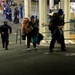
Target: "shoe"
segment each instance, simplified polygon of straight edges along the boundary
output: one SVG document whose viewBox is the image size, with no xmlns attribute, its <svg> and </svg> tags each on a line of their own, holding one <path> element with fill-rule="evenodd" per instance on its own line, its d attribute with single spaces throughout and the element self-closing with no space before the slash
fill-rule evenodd
<svg viewBox="0 0 75 75">
<path fill-rule="evenodd" d="M 66 49 L 61 49 L 61 51 L 66 51 Z"/>
<path fill-rule="evenodd" d="M 8 48 L 5 48 L 5 50 L 8 50 Z"/>
<path fill-rule="evenodd" d="M 53 52 L 53 49 L 50 49 L 49 52 Z"/>
<path fill-rule="evenodd" d="M 31 48 L 27 48 L 28 52 L 30 49 Z"/>
<path fill-rule="evenodd" d="M 4 44 L 2 47 L 4 48 Z"/>
<path fill-rule="evenodd" d="M 38 47 L 35 47 L 34 50 L 38 50 Z"/>
</svg>

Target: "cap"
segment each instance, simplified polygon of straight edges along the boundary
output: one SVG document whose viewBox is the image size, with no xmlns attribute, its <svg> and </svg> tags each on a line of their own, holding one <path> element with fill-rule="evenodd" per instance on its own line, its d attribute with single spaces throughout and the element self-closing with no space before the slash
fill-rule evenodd
<svg viewBox="0 0 75 75">
<path fill-rule="evenodd" d="M 32 14 L 31 19 L 34 19 L 34 15 L 33 16 Z"/>
<path fill-rule="evenodd" d="M 63 15 L 64 13 L 65 12 L 61 9 L 59 9 L 57 13 L 60 15 Z"/>
</svg>

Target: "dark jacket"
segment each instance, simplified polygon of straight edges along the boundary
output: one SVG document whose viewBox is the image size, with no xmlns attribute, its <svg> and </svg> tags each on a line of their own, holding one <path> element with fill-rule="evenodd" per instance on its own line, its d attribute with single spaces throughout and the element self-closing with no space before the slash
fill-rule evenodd
<svg viewBox="0 0 75 75">
<path fill-rule="evenodd" d="M 49 25 L 49 30 L 52 31 L 53 31 L 59 27 L 57 26 L 64 26 L 65 22 L 64 24 L 64 15 L 59 15 L 56 13 L 55 12 L 51 19 Z"/>
<path fill-rule="evenodd" d="M 38 28 L 35 23 L 36 22 L 33 23 L 31 22 L 28 24 L 32 25 L 32 29 L 33 27 L 32 32 L 32 37 L 37 34 L 39 29 Z"/>
<path fill-rule="evenodd" d="M 12 32 L 12 28 L 8 25 L 4 25 L 0 26 L 1 37 L 3 35 L 7 36 L 9 35 L 7 34 Z M 2 34 L 3 31 L 4 34 Z"/>
</svg>

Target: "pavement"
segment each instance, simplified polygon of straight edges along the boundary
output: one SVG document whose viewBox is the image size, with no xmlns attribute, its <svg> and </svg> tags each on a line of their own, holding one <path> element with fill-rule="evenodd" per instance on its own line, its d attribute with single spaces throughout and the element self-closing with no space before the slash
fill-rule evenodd
<svg viewBox="0 0 75 75">
<path fill-rule="evenodd" d="M 61 52 L 60 48 L 60 44 L 56 44 L 54 50 L 54 52 L 53 53 L 49 53 L 49 49 L 48 51 L 49 44 L 48 43 L 44 44 L 40 44 L 42 45 L 38 46 L 38 50 L 34 50 L 32 44 L 31 46 L 31 50 L 27 51 L 26 48 L 25 41 L 22 41 L 22 44 L 19 44 L 19 40 L 17 45 L 16 43 L 16 29 L 20 27 L 20 24 L 15 24 L 12 22 L 8 22 L 10 26 L 11 24 L 13 31 L 11 35 L 10 36 L 9 50 L 7 50 L 3 49 L 1 43 L 1 38 L 0 41 L 0 75 L 75 75 L 75 44 L 66 44 L 66 47 L 67 51 L 65 52 Z M 5 19 L 4 19 L 3 15 L 0 15 L 0 25 L 2 24 Z"/>
<path fill-rule="evenodd" d="M 58 47 L 56 46 L 54 51 L 53 53 L 49 53 L 48 48 L 48 46 L 39 46 L 39 49 L 38 50 L 34 50 L 32 46 L 31 45 L 31 50 L 29 51 L 26 50 L 26 45 L 22 44 L 24 45 L 16 44 L 18 45 L 14 44 L 10 44 L 12 45 L 9 45 L 9 50 L 4 50 L 4 49 L 0 47 L 0 75 L 75 75 L 75 47 L 74 47 L 75 45 L 67 45 L 67 51 L 65 52 L 61 52 L 60 49 L 59 45 Z"/>
</svg>

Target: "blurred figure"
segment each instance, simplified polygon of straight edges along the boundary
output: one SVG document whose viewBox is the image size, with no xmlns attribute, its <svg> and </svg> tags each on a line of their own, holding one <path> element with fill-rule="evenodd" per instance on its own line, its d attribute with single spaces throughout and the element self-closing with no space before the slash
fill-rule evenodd
<svg viewBox="0 0 75 75">
<path fill-rule="evenodd" d="M 49 25 L 51 26 L 49 28 L 52 34 L 52 39 L 50 43 L 49 49 L 50 53 L 51 51 L 52 53 L 54 48 L 55 42 L 59 40 L 59 42 L 61 45 L 61 51 L 66 51 L 65 47 L 66 49 L 65 45 L 64 36 L 62 28 L 63 28 L 65 23 L 64 22 L 64 13 L 62 9 L 59 9 L 57 13 L 54 13 Z M 55 15 L 56 15 L 56 16 L 55 17 Z"/>
<path fill-rule="evenodd" d="M 38 28 L 39 26 L 39 20 L 37 16 L 35 16 L 35 23 Z"/>
<path fill-rule="evenodd" d="M 4 50 L 8 50 L 9 38 L 9 36 L 12 31 L 12 30 L 11 26 L 9 26 L 7 21 L 4 21 L 4 24 L 1 26 L 0 27 L 1 36 L 2 42 L 2 47 L 6 49 Z"/>
<path fill-rule="evenodd" d="M 12 11 L 10 6 L 8 13 L 9 11 L 9 18 L 8 16 L 9 21 L 12 21 Z"/>
<path fill-rule="evenodd" d="M 23 7 L 20 3 L 20 9 L 19 7 L 20 11 L 19 10 L 20 13 L 20 17 L 23 18 Z"/>
<path fill-rule="evenodd" d="M 3 5 L 3 15 L 7 14 L 6 13 L 6 10 L 7 4 L 5 3 L 3 3 L 2 7 Z"/>
<path fill-rule="evenodd" d="M 36 27 L 35 18 L 33 14 L 31 17 L 30 25 L 31 24 L 33 28 L 32 33 L 32 37 L 33 41 L 34 41 L 34 40 L 37 36 L 39 30 L 37 26 Z M 37 49 L 36 42 L 33 42 L 33 44 L 34 49 Z"/>
<path fill-rule="evenodd" d="M 30 19 L 28 18 L 24 18 L 22 21 L 21 29 L 22 35 L 23 37 L 24 35 L 27 36 L 27 50 L 30 50 L 30 45 L 32 34 L 32 29 L 33 29 L 31 24 L 30 23 Z"/>
<path fill-rule="evenodd" d="M 6 19 L 9 19 L 9 6 L 7 4 L 6 11 Z"/>
<path fill-rule="evenodd" d="M 14 23 L 17 23 L 15 24 L 19 23 L 19 11 L 17 6 L 14 10 Z"/>
</svg>

